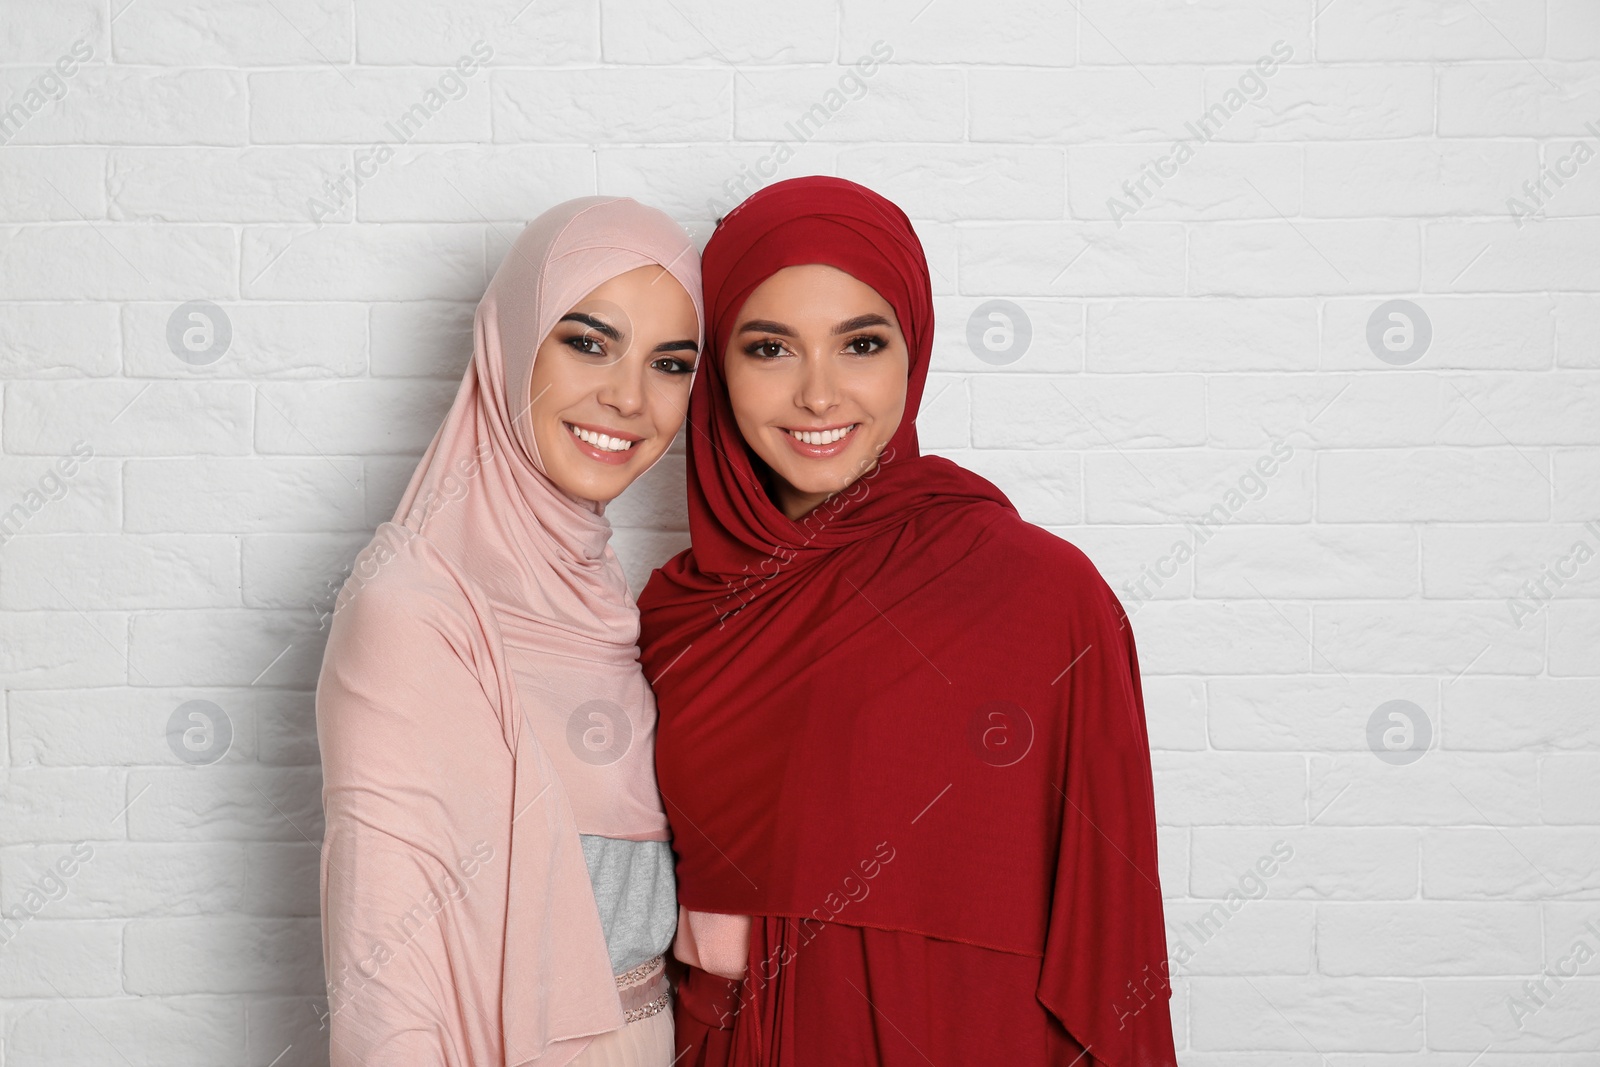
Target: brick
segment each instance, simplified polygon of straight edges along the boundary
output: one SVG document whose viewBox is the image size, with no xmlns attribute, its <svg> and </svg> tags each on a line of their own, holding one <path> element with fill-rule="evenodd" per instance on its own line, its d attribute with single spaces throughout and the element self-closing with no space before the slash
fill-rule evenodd
<svg viewBox="0 0 1600 1067">
<path fill-rule="evenodd" d="M 21 536 L 6 547 L 6 568 L 0 572 L 0 605 L 9 610 L 46 610 L 59 608 L 64 600 L 83 610 L 234 606 L 238 603 L 239 555 L 236 539 L 227 536 L 167 534 L 145 535 L 55 535 L 44 537 Z"/>
<path fill-rule="evenodd" d="M 388 453 L 419 454 L 433 438 L 457 391 L 456 383 L 422 380 L 393 379 L 269 384 L 256 388 L 255 449 L 260 454 L 330 455 Z"/>
<path fill-rule="evenodd" d="M 227 322 L 228 346 L 213 363 L 193 364 L 175 354 L 168 324 L 200 325 L 191 315 L 198 313 L 213 320 L 210 344 L 219 341 L 221 322 L 214 312 L 185 311 L 181 303 L 132 303 L 123 305 L 121 341 L 126 375 L 141 378 L 226 379 L 345 378 L 359 376 L 367 368 L 368 310 L 358 303 L 271 303 L 220 301 L 214 305 Z M 177 347 L 184 346 L 181 331 Z"/>
<path fill-rule="evenodd" d="M 1330 299 L 1323 304 L 1320 366 L 1326 370 L 1359 370 L 1413 373 L 1452 369 L 1532 370 L 1550 368 L 1560 322 L 1558 301 L 1544 295 L 1456 297 L 1432 294 L 1407 297 L 1427 316 L 1432 340 L 1417 362 L 1404 368 L 1392 368 L 1377 357 L 1367 338 L 1368 323 L 1388 298 L 1358 297 Z M 1583 366 L 1582 361 L 1563 365 Z"/>
<path fill-rule="evenodd" d="M 479 299 L 486 286 L 483 239 L 480 227 L 468 225 L 395 223 L 378 226 L 327 227 L 323 229 L 252 227 L 243 234 L 240 270 L 243 295 L 252 299 L 360 301 L 438 299 L 456 300 Z"/>
<path fill-rule="evenodd" d="M 115 56 L 118 63 L 188 66 L 306 66 L 349 63 L 353 57 L 354 31 L 349 4 L 338 0 L 276 0 L 268 7 L 241 0 L 156 0 L 135 8 L 123 8 L 116 17 Z"/>
<path fill-rule="evenodd" d="M 6 153 L 0 154 L 0 180 L 7 188 L 7 195 L 0 203 L 0 222 L 20 223 L 101 219 L 107 216 L 107 198 L 104 178 L 107 154 L 104 149 L 76 147 L 27 147 L 8 144 Z"/>
<path fill-rule="evenodd" d="M 1438 87 L 1438 134 L 1445 137 L 1472 136 L 1558 137 L 1565 135 L 1579 136 L 1585 133 L 1585 124 L 1600 118 L 1600 62 L 1530 62 L 1520 58 L 1511 61 L 1455 64 L 1440 68 Z M 1591 53 L 1584 59 L 1600 59 Z"/>
<path fill-rule="evenodd" d="M 1170 375 L 1131 377 L 1088 377 L 1057 381 L 1013 375 L 983 374 L 972 378 L 974 442 L 978 448 L 1024 447 L 1162 449 L 1202 444 L 1205 433 L 1203 379 L 1195 375 Z"/>
<path fill-rule="evenodd" d="M 1096 301 L 1088 305 L 1087 369 L 1100 373 L 1121 372 L 1278 370 L 1307 370 L 1316 368 L 1318 317 L 1316 301 L 1301 298 L 1179 299 Z"/>
<path fill-rule="evenodd" d="M 1545 521 L 1550 517 L 1549 463 L 1541 453 L 1485 448 L 1469 450 L 1429 449 L 1374 449 L 1322 452 L 1317 457 L 1318 503 L 1317 518 L 1325 522 L 1398 522 L 1427 520 L 1448 522 Z"/>
<path fill-rule="evenodd" d="M 722 70 L 697 68 L 671 70 L 609 67 L 561 70 L 506 70 L 493 73 L 493 139 L 497 142 L 641 142 L 724 140 L 731 134 L 733 122 L 733 78 Z"/>
<path fill-rule="evenodd" d="M 1437 681 L 1420 677 L 1325 676 L 1280 678 L 1248 677 L 1213 677 L 1206 680 L 1210 745 L 1218 750 L 1346 752 L 1367 755 L 1367 724 L 1377 708 L 1390 700 L 1403 699 L 1413 702 L 1437 725 L 1438 719 Z"/>
<path fill-rule="evenodd" d="M 1181 295 L 1184 290 L 1184 231 L 1177 223 L 1130 223 L 1119 229 L 1109 223 L 1062 224 L 1045 222 L 1022 224 L 1001 223 L 966 226 L 961 229 L 961 292 L 970 295 L 1022 296 Z"/>
<path fill-rule="evenodd" d="M 838 11 L 824 0 L 805 0 L 776 7 L 749 7 L 706 0 L 686 0 L 668 8 L 642 0 L 606 0 L 601 38 L 605 59 L 610 63 L 666 65 L 685 64 L 757 65 L 823 63 L 835 58 Z M 870 41 L 863 48 L 844 48 L 847 59 L 870 48 Z"/>
<path fill-rule="evenodd" d="M 108 217 L 118 221 L 169 222 L 314 222 L 318 217 L 308 206 L 309 200 L 327 198 L 323 184 L 337 181 L 351 170 L 351 153 L 338 148 L 251 147 L 243 148 L 122 148 L 112 150 L 105 165 L 109 202 Z M 353 205 L 347 201 L 322 216 L 332 222 L 349 222 L 353 215 Z"/>
<path fill-rule="evenodd" d="M 1316 19 L 1318 61 L 1514 59 L 1541 53 L 1544 45 L 1545 20 L 1543 7 L 1519 4 L 1512 0 L 1487 0 L 1474 9 L 1462 9 L 1444 0 L 1430 0 L 1400 8 L 1373 0 L 1359 0 L 1333 8 L 1321 8 Z"/>
<path fill-rule="evenodd" d="M 901 139 L 923 141 L 961 141 L 965 134 L 966 85 L 962 72 L 942 68 L 881 65 L 867 74 L 868 67 L 852 66 L 852 60 L 841 66 L 775 69 L 750 68 L 736 80 L 734 137 L 743 140 L 806 142 L 815 139 L 830 141 L 878 141 L 884 128 L 894 128 Z"/>
<path fill-rule="evenodd" d="M 67 304 L 41 303 L 16 303 L 0 305 L 0 375 L 9 380 L 53 378 L 102 377 L 116 372 L 118 359 L 117 308 L 109 303 L 77 303 Z"/>
<path fill-rule="evenodd" d="M 238 259 L 234 234 L 223 227 L 199 226 L 147 227 L 70 224 L 0 228 L 0 286 L 12 299 L 155 300 L 225 299 L 235 293 Z"/>
<path fill-rule="evenodd" d="M 1223 223 L 1195 229 L 1190 243 L 1191 293 L 1224 296 L 1297 296 L 1379 291 L 1414 292 L 1422 267 L 1420 237 L 1416 224 L 1404 221 L 1368 220 L 1290 222 L 1276 219 L 1271 221 Z"/>
<path fill-rule="evenodd" d="M 1202 112 L 1202 73 L 1197 69 L 1152 67 L 1145 70 L 1105 68 L 1064 71 L 1041 69 L 991 67 L 972 70 L 968 78 L 970 137 L 972 141 L 1022 143 L 1169 142 L 1180 137 L 1192 137 L 1184 123 L 1198 120 Z"/>
<path fill-rule="evenodd" d="M 1487 674 L 1536 674 L 1544 667 L 1544 621 L 1534 620 L 1517 630 L 1504 606 L 1498 603 L 1393 601 L 1370 603 L 1317 603 L 1313 609 L 1317 649 L 1316 670 L 1340 673 L 1367 671 L 1391 673 L 1440 672 L 1453 678 L 1472 671 Z"/>
<path fill-rule="evenodd" d="M 96 456 L 189 454 L 240 455 L 248 452 L 251 426 L 251 387 L 240 383 L 106 381 L 90 382 L 32 382 L 11 384 L 6 393 L 4 436 L 6 450 L 12 454 L 65 455 L 81 440 L 92 441 Z"/>
<path fill-rule="evenodd" d="M 598 62 L 600 57 L 598 0 L 552 0 L 518 8 L 493 0 L 465 0 L 445 6 L 427 0 L 355 0 L 358 58 L 361 64 L 451 66 L 475 44 L 492 49 L 491 63 L 501 65 L 555 66 Z"/>
<path fill-rule="evenodd" d="M 362 477 L 360 464 L 348 458 L 226 458 L 134 460 L 125 469 L 127 497 L 125 528 L 131 532 L 218 533 L 305 532 L 363 529 L 369 526 L 362 514 Z"/>
<path fill-rule="evenodd" d="M 377 149 L 401 144 L 491 140 L 490 75 L 481 65 L 465 75 L 447 64 L 445 69 L 321 68 L 250 73 L 249 140 L 256 144 L 350 144 L 373 152 L 374 162 L 383 153 Z"/>
<path fill-rule="evenodd" d="M 1042 67 L 1072 65 L 1079 41 L 1076 13 L 1071 8 L 1032 0 L 999 0 L 985 7 L 983 19 L 975 19 L 960 5 L 931 4 L 904 9 L 875 5 L 843 5 L 839 33 L 841 58 L 850 61 L 869 52 L 878 40 L 893 49 L 893 62 L 909 64 L 958 64 Z"/>
</svg>

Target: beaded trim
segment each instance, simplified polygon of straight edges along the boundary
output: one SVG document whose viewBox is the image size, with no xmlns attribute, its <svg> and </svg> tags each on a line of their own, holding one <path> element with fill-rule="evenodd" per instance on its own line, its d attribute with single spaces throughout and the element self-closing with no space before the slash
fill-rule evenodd
<svg viewBox="0 0 1600 1067">
<path fill-rule="evenodd" d="M 670 990 L 663 990 L 655 999 L 638 1008 L 625 1012 L 625 1022 L 632 1023 L 650 1017 L 667 1008 L 670 996 Z"/>
<path fill-rule="evenodd" d="M 664 964 L 664 955 L 659 955 L 631 969 L 616 976 L 616 984 L 619 989 L 636 983 L 650 975 L 653 971 Z"/>
</svg>

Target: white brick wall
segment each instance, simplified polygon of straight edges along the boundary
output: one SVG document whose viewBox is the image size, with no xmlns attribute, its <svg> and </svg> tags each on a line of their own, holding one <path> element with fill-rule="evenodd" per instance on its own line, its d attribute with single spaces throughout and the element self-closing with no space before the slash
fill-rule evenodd
<svg viewBox="0 0 1600 1067">
<path fill-rule="evenodd" d="M 390 511 L 460 378 L 473 305 L 522 221 L 569 196 L 615 191 L 661 204 L 704 239 L 715 215 L 771 177 L 833 172 L 871 184 L 906 206 L 928 246 L 941 324 L 922 422 L 925 442 L 1001 483 L 1027 515 L 1089 551 L 1134 615 L 1146 681 L 1175 977 L 1174 1020 L 1185 1067 L 1576 1067 L 1600 1061 L 1600 687 L 1600 0 L 985 0 L 802 1 L 646 0 L 5 0 L 0 12 L 0 493 L 1 907 L 24 910 L 0 945 L 0 1065 L 325 1063 L 317 921 L 318 766 L 310 698 L 332 598 L 353 551 Z M 612 509 L 633 581 L 686 542 L 679 461 L 670 459 Z M 1421 359 L 1391 366 L 1369 345 L 1369 318 L 1393 298 L 1421 306 L 1432 332 Z M 173 355 L 168 320 L 190 300 L 217 305 L 233 334 L 221 359 Z M 1033 340 L 1009 362 L 968 344 L 968 319 L 996 298 L 1022 309 Z M 220 761 L 168 743 L 174 712 L 192 700 L 220 707 L 232 736 Z M 1370 720 L 1386 701 L 1410 701 L 1429 750 L 1407 764 Z M 1174 145 L 1208 117 L 1213 137 L 1173 164 Z M 848 68 L 877 44 L 893 57 L 867 77 Z M 1292 857 L 1255 875 L 1276 843 Z M 409 143 L 382 152 L 410 113 Z"/>
</svg>

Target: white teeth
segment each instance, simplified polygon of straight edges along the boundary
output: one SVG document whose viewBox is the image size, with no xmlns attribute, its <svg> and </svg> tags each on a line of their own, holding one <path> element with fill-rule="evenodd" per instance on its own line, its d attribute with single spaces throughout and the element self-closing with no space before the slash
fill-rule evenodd
<svg viewBox="0 0 1600 1067">
<path fill-rule="evenodd" d="M 847 426 L 825 431 L 812 431 L 794 430 L 790 431 L 797 439 L 806 444 L 816 446 L 831 444 L 841 439 L 854 429 L 857 424 Z"/>
<path fill-rule="evenodd" d="M 566 424 L 571 433 L 587 443 L 604 451 L 613 452 L 625 451 L 633 446 L 636 442 L 617 439 L 604 434 L 599 434 L 570 424 Z"/>
</svg>

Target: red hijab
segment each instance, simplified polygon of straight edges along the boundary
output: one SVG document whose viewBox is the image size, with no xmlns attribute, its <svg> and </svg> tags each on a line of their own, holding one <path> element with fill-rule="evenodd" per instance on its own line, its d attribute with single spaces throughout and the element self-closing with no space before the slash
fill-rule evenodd
<svg viewBox="0 0 1600 1067">
<path fill-rule="evenodd" d="M 679 902 L 692 910 L 831 921 L 952 940 L 1042 959 L 1037 997 L 1090 1053 L 1085 1061 L 1131 1067 L 1175 1065 L 1148 744 L 1133 636 L 1120 603 L 1089 560 L 1071 544 L 1022 521 L 1002 492 L 976 474 L 918 450 L 914 419 L 905 418 L 874 470 L 800 520 L 789 520 L 767 496 L 731 411 L 722 361 L 736 318 L 753 288 L 782 267 L 812 263 L 834 265 L 872 286 L 893 306 L 911 354 L 906 412 L 918 410 L 934 335 L 931 289 L 924 253 L 907 217 L 888 200 L 848 180 L 809 176 L 763 188 L 722 220 L 702 256 L 709 344 L 691 394 L 688 476 L 692 547 L 655 572 L 642 595 L 642 660 L 658 699 L 657 771 L 678 854 Z"/>
</svg>

